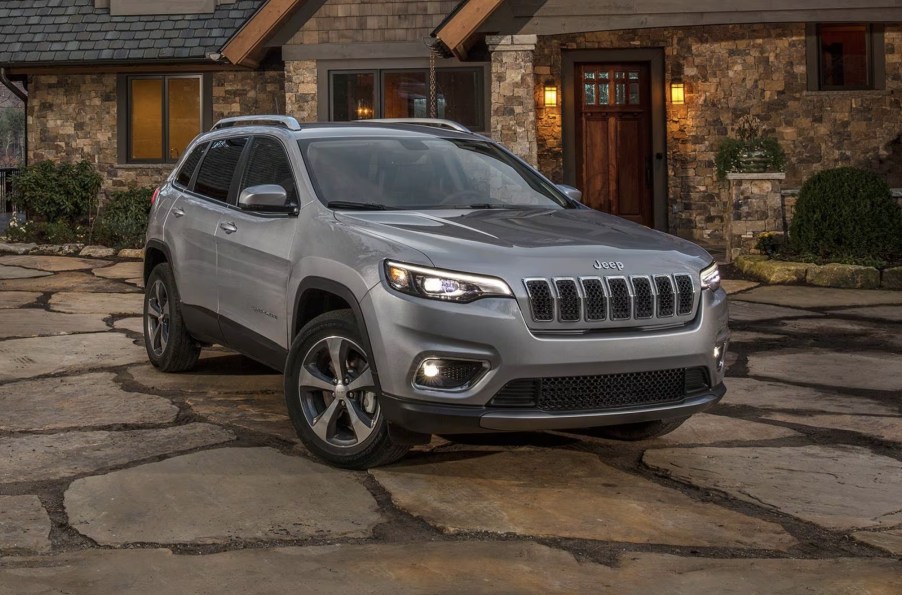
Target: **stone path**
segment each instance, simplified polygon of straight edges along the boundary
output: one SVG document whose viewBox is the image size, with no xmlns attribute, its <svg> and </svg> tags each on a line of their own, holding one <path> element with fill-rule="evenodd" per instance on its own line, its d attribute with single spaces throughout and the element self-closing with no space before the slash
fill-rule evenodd
<svg viewBox="0 0 902 595">
<path fill-rule="evenodd" d="M 140 262 L 45 256 L 0 256 L 0 594 L 39 592 L 97 593 L 270 592 L 480 593 L 484 592 L 901 593 L 902 583 L 902 293 L 765 286 L 739 280 L 728 282 L 735 339 L 730 351 L 727 398 L 660 440 L 623 444 L 576 431 L 436 439 L 394 466 L 363 472 L 340 471 L 318 463 L 300 446 L 285 412 L 281 376 L 241 356 L 217 348 L 206 350 L 195 371 L 163 375 L 147 363 L 141 336 Z"/>
</svg>

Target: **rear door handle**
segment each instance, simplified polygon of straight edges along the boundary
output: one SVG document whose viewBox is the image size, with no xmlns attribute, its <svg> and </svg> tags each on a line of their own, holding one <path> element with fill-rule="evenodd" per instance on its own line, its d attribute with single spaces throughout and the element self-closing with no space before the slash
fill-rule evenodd
<svg viewBox="0 0 902 595">
<path fill-rule="evenodd" d="M 231 222 L 226 223 L 220 223 L 220 227 L 225 233 L 230 234 L 237 232 L 238 230 L 237 226 Z"/>
<path fill-rule="evenodd" d="M 179 218 L 184 216 L 185 215 L 185 211 L 183 209 L 179 208 L 173 208 L 172 213 L 175 217 Z"/>
</svg>

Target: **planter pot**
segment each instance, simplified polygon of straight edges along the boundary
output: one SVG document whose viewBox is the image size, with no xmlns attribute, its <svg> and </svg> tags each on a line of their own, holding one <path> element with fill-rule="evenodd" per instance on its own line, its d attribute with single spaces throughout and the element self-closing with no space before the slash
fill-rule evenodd
<svg viewBox="0 0 902 595">
<path fill-rule="evenodd" d="M 767 171 L 768 163 L 768 157 L 765 151 L 758 149 L 744 149 L 739 152 L 738 160 L 742 173 L 763 173 Z"/>
</svg>

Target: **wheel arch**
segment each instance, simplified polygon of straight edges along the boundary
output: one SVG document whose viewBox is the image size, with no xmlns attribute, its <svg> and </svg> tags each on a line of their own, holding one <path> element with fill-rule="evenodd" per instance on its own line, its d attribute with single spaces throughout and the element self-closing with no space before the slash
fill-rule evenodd
<svg viewBox="0 0 902 595">
<path fill-rule="evenodd" d="M 146 284 L 154 268 L 160 264 L 165 263 L 172 263 L 171 254 L 168 247 L 162 242 L 158 240 L 150 240 L 145 247 L 144 262 L 143 279 Z"/>
</svg>

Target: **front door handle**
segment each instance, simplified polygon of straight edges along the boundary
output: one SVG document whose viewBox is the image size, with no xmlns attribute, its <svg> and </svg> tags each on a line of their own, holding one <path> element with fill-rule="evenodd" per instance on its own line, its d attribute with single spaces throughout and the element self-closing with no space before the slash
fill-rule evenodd
<svg viewBox="0 0 902 595">
<path fill-rule="evenodd" d="M 237 226 L 231 222 L 226 223 L 220 223 L 220 227 L 225 233 L 230 234 L 237 232 L 238 230 Z"/>
<path fill-rule="evenodd" d="M 183 209 L 179 208 L 173 208 L 172 213 L 175 217 L 180 218 L 184 216 L 185 215 L 185 211 Z"/>
</svg>

